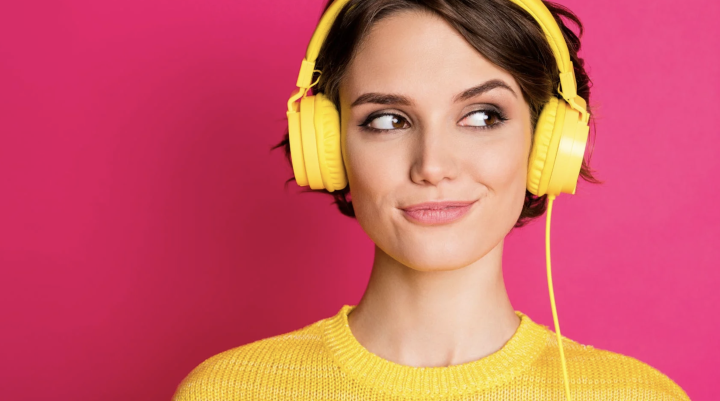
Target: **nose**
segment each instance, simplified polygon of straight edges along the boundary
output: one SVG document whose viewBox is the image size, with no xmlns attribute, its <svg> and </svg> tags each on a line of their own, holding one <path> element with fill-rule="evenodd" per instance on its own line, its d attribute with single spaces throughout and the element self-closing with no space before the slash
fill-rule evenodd
<svg viewBox="0 0 720 401">
<path fill-rule="evenodd" d="M 427 128 L 418 133 L 412 147 L 414 154 L 410 175 L 413 182 L 423 185 L 432 185 L 436 186 L 445 179 L 452 180 L 457 177 L 457 150 L 454 151 L 451 138 L 449 137 L 450 133 L 444 131 L 440 128 Z"/>
</svg>

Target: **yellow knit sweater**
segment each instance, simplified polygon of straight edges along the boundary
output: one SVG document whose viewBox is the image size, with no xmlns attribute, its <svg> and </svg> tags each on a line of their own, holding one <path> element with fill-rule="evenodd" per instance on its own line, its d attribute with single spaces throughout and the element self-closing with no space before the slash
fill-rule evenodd
<svg viewBox="0 0 720 401">
<path fill-rule="evenodd" d="M 535 323 L 526 315 L 518 311 L 521 322 L 516 332 L 500 350 L 476 361 L 445 367 L 414 367 L 397 364 L 382 358 L 365 349 L 354 337 L 349 327 L 347 315 L 356 306 L 344 305 L 335 316 L 323 319 L 292 332 L 260 340 L 222 352 L 202 362 L 180 383 L 173 397 L 173 401 L 295 400 L 309 401 L 338 400 L 378 401 L 399 400 L 439 400 L 450 401 L 473 400 L 565 400 L 563 377 L 556 334 L 546 326 Z M 666 375 L 646 364 L 630 357 L 580 344 L 563 336 L 563 347 L 567 365 L 572 401 L 601 400 L 690 400 L 685 392 Z"/>
</svg>

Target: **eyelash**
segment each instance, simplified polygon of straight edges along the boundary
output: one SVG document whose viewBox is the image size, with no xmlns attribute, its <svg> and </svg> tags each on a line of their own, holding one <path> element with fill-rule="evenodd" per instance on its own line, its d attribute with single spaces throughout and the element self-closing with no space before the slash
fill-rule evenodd
<svg viewBox="0 0 720 401">
<path fill-rule="evenodd" d="M 481 112 L 490 115 L 494 115 L 498 120 L 498 122 L 492 125 L 486 126 L 464 126 L 469 128 L 482 130 L 499 128 L 508 118 L 501 112 L 502 111 L 489 109 L 478 109 L 466 114 L 461 120 L 465 119 L 475 113 Z M 363 130 L 371 132 L 376 132 L 380 133 L 389 131 L 393 131 L 403 129 L 381 129 L 370 127 L 369 124 L 377 118 L 384 116 L 391 116 L 398 117 L 403 120 L 408 121 L 402 116 L 396 113 L 380 112 L 382 113 L 372 114 L 367 117 L 364 122 L 358 125 Z"/>
</svg>

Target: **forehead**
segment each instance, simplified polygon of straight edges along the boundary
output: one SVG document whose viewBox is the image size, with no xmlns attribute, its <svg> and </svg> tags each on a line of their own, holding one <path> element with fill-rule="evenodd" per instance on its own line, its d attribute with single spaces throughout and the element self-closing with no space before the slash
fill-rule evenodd
<svg viewBox="0 0 720 401">
<path fill-rule="evenodd" d="M 414 97 L 420 97 L 424 94 L 448 100 L 457 93 L 491 79 L 502 79 L 520 94 L 520 89 L 511 74 L 492 63 L 481 54 L 454 28 L 444 19 L 425 10 L 404 10 L 395 13 L 375 23 L 360 45 L 347 70 L 341 86 L 341 98 L 348 102 L 365 92 L 388 92 L 399 93 Z"/>
</svg>

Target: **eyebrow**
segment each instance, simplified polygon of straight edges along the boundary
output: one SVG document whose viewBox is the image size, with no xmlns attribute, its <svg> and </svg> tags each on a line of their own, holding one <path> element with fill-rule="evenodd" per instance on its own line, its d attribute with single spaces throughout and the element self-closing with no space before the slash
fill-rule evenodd
<svg viewBox="0 0 720 401">
<path fill-rule="evenodd" d="M 359 105 L 368 103 L 379 104 L 390 104 L 412 106 L 413 102 L 408 97 L 401 95 L 376 93 L 366 93 L 360 96 L 352 103 L 351 108 Z M 500 88 L 508 90 L 511 94 L 517 98 L 515 91 L 506 83 L 499 79 L 494 79 L 468 89 L 460 93 L 453 97 L 453 102 L 457 102 L 464 101 L 496 88 Z"/>
</svg>

